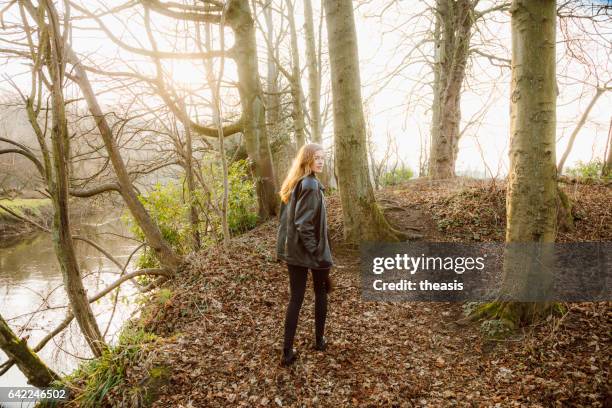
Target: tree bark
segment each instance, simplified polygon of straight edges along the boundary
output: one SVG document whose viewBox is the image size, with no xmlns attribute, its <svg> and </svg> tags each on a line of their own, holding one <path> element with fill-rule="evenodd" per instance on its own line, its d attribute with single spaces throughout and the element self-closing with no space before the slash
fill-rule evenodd
<svg viewBox="0 0 612 408">
<path fill-rule="evenodd" d="M 604 164 L 603 163 L 601 174 L 604 178 L 609 176 L 612 172 L 612 117 L 610 122 L 608 138 L 607 147 L 607 153 Z"/>
<path fill-rule="evenodd" d="M 273 216 L 278 212 L 279 198 L 276 193 L 275 179 L 265 120 L 265 106 L 259 76 L 254 23 L 247 0 L 229 0 L 226 14 L 227 22 L 234 32 L 234 57 L 238 69 L 239 91 L 243 111 L 244 125 L 243 132 L 248 155 L 252 160 L 252 168 L 256 178 L 256 186 L 259 204 L 259 218 L 264 220 Z"/>
<path fill-rule="evenodd" d="M 301 82 L 301 73 L 297 34 L 294 12 L 293 0 L 286 0 L 287 8 L 287 15 L 289 23 L 289 27 L 291 43 L 291 74 L 290 83 L 293 108 L 292 115 L 297 146 L 298 150 L 306 142 L 304 126 L 305 126 L 303 100 L 303 92 Z"/>
<path fill-rule="evenodd" d="M 52 235 L 55 250 L 63 276 L 64 286 L 77 321 L 89 346 L 96 357 L 101 356 L 106 346 L 89 303 L 80 272 L 71 234 L 68 200 L 69 196 L 69 174 L 70 148 L 63 91 L 64 74 L 65 70 L 64 51 L 67 45 L 66 40 L 60 33 L 59 18 L 55 8 L 50 1 L 46 0 L 43 5 L 49 22 L 46 26 L 42 16 L 39 22 L 41 29 L 47 31 L 49 44 L 46 65 L 49 71 L 52 109 L 52 127 L 51 131 L 52 151 L 53 180 L 49 187 L 54 208 Z M 40 41 L 46 41 L 45 37 Z"/>
<path fill-rule="evenodd" d="M 266 99 L 266 112 L 268 123 L 272 125 L 277 124 L 280 120 L 280 96 L 278 86 L 278 78 L 279 72 L 276 65 L 276 61 L 278 58 L 276 56 L 277 49 L 274 48 L 274 21 L 272 17 L 272 6 L 271 3 L 262 8 L 266 24 L 267 48 L 267 75 L 266 88 L 267 92 Z"/>
<path fill-rule="evenodd" d="M 333 99 L 336 168 L 344 222 L 344 237 L 348 242 L 357 243 L 363 240 L 382 240 L 397 241 L 398 237 L 388 223 L 377 204 L 369 177 L 365 123 L 362 104 L 358 53 L 352 2 L 348 0 L 324 0 L 328 37 Z"/>
<path fill-rule="evenodd" d="M 434 35 L 435 43 L 434 84 L 434 98 L 432 108 L 431 141 L 430 149 L 429 176 L 434 179 L 440 179 L 451 178 L 455 176 L 455 163 L 457 158 L 461 115 L 460 107 L 461 89 L 465 74 L 466 65 L 469 54 L 469 47 L 474 16 L 473 2 L 466 0 L 436 0 L 436 19 Z"/>
<path fill-rule="evenodd" d="M 38 387 L 49 387 L 51 382 L 60 378 L 58 375 L 45 365 L 43 361 L 28 346 L 26 340 L 19 339 L 13 332 L 0 314 L 0 348 L 6 353 L 9 358 L 15 362 L 23 374 L 26 376 L 28 384 Z"/>
<path fill-rule="evenodd" d="M 291 158 L 295 156 L 296 151 L 295 146 L 290 136 L 285 132 L 283 124 L 281 121 L 281 101 L 278 84 L 279 71 L 277 66 L 278 56 L 278 44 L 275 43 L 274 21 L 272 17 L 272 4 L 270 3 L 263 8 L 266 26 L 267 61 L 266 102 L 266 116 L 269 133 L 274 135 L 271 149 L 273 160 L 276 185 L 281 185 L 286 175 L 291 164 Z"/>
<path fill-rule="evenodd" d="M 322 144 L 321 125 L 320 102 L 320 94 L 319 65 L 316 52 L 314 26 L 314 21 L 311 0 L 304 0 L 304 17 L 305 21 L 304 26 L 305 31 L 306 53 L 307 66 L 309 82 L 309 95 L 311 136 L 313 143 Z"/>
<path fill-rule="evenodd" d="M 213 113 L 214 121 L 219 131 L 218 135 L 220 159 L 221 159 L 223 182 L 223 189 L 221 211 L 221 220 L 223 235 L 223 244 L 225 249 L 227 249 L 231 238 L 228 221 L 229 201 L 229 173 L 225 147 L 224 146 L 224 138 L 222 124 L 222 112 L 220 92 L 220 88 L 225 66 L 225 60 L 222 56 L 220 63 L 220 67 L 217 80 L 215 80 L 214 69 L 214 65 L 211 60 L 206 60 L 207 76 L 207 81 L 212 92 L 213 104 Z M 206 24 L 206 44 L 208 49 L 212 49 L 212 41 L 211 24 Z M 219 31 L 221 47 L 223 49 L 225 45 L 224 27 L 220 27 Z"/>
<path fill-rule="evenodd" d="M 311 0 L 304 0 L 304 17 L 305 21 L 304 25 L 306 48 L 306 63 L 308 72 L 309 84 L 309 111 L 311 139 L 313 143 L 322 144 L 322 132 L 320 100 L 321 86 L 321 66 L 320 59 L 317 52 L 315 40 L 314 19 Z M 331 167 L 327 164 L 331 164 L 331 160 L 326 160 L 326 164 L 320 177 L 324 185 L 328 186 L 330 183 Z"/>
<path fill-rule="evenodd" d="M 555 144 L 556 119 L 555 62 L 555 0 L 542 0 L 535 2 L 524 0 L 514 0 L 512 7 L 512 50 L 513 64 L 512 69 L 510 164 L 508 183 L 507 229 L 506 242 L 554 242 L 556 233 L 555 216 L 556 189 Z"/>
<path fill-rule="evenodd" d="M 482 311 L 505 322 L 512 327 L 535 320 L 551 310 L 551 302 L 519 302 L 511 300 L 533 292 L 533 288 L 538 286 L 540 294 L 551 286 L 550 264 L 552 253 L 550 243 L 554 243 L 556 235 L 557 196 L 555 148 L 556 104 L 555 29 L 556 9 L 554 0 L 514 0 L 511 7 L 512 43 L 511 120 L 510 160 L 506 204 L 507 222 L 502 292 L 509 300 L 496 302 L 485 307 Z"/>
<path fill-rule="evenodd" d="M 193 249 L 198 251 L 201 247 L 201 241 L 199 225 L 199 215 L 196 203 L 195 194 L 194 170 L 193 161 L 193 153 L 191 128 L 188 126 L 184 126 L 184 130 L 186 139 L 185 144 L 185 171 L 187 190 L 187 197 L 189 208 L 191 229 L 191 233 L 193 244 Z M 186 114 L 186 108 L 184 102 L 180 104 L 182 111 Z"/>
</svg>

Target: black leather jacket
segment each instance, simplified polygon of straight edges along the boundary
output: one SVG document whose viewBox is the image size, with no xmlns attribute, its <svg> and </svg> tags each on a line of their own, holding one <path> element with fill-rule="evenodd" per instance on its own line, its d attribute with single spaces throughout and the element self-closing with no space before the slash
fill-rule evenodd
<svg viewBox="0 0 612 408">
<path fill-rule="evenodd" d="M 280 223 L 277 238 L 277 258 L 291 264 L 316 269 L 330 268 L 333 264 L 328 235 L 325 202 L 323 193 L 324 188 L 315 175 L 311 174 L 297 182 L 287 203 L 281 203 Z"/>
</svg>

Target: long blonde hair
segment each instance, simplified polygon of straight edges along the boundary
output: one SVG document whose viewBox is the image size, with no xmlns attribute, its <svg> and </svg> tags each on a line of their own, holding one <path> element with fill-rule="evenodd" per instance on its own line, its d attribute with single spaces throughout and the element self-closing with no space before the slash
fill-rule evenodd
<svg viewBox="0 0 612 408">
<path fill-rule="evenodd" d="M 315 154 L 317 151 L 324 150 L 322 146 L 314 143 L 306 144 L 301 147 L 293 161 L 290 169 L 285 179 L 282 184 L 279 194 L 283 202 L 287 203 L 294 187 L 301 178 L 312 173 L 311 165 L 314 163 Z"/>
</svg>

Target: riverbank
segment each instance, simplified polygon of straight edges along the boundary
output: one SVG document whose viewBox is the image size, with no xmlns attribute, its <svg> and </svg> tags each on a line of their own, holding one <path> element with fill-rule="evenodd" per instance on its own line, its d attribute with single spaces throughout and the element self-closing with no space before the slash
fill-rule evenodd
<svg viewBox="0 0 612 408">
<path fill-rule="evenodd" d="M 0 248 L 5 248 L 16 244 L 21 241 L 30 237 L 34 234 L 42 230 L 32 223 L 24 220 L 23 218 L 30 220 L 39 225 L 50 230 L 52 226 L 54 212 L 51 200 L 47 198 L 17 198 L 15 199 L 0 199 Z M 97 202 L 93 200 L 74 199 L 70 201 L 70 209 L 71 223 L 78 224 L 80 220 L 93 214 L 102 209 L 98 206 L 102 206 L 107 204 L 103 202 Z"/>
<path fill-rule="evenodd" d="M 314 332 L 313 296 L 310 277 L 294 345 L 301 352 L 297 363 L 289 369 L 279 367 L 285 309 L 289 298 L 285 265 L 274 261 L 277 220 L 272 220 L 233 240 L 228 251 L 219 246 L 190 256 L 184 268 L 162 288 L 149 295 L 131 332 L 146 331 L 149 335 L 126 336 L 126 342 L 111 353 L 119 358 L 116 366 L 108 369 L 114 384 L 91 406 L 148 406 L 158 407 L 199 406 L 466 406 L 604 406 L 609 399 L 611 303 L 565 303 L 568 313 L 520 330 L 504 340 L 489 338 L 478 323 L 463 321 L 461 303 L 418 303 L 364 302 L 361 297 L 358 251 L 342 245 L 341 207 L 337 195 L 328 199 L 330 235 L 337 265 L 332 272 L 338 288 L 330 295 L 326 333 L 330 346 L 324 354 L 311 349 Z M 419 234 L 427 241 L 468 242 L 490 242 L 503 240 L 505 224 L 505 185 L 467 180 L 441 184 L 417 180 L 376 193 L 396 227 Z M 612 241 L 609 205 L 610 187 L 577 184 L 562 186 L 574 204 L 575 230 L 559 233 L 560 242 Z M 105 377 L 88 376 L 83 372 L 72 379 L 71 385 L 79 398 L 88 398 Z"/>
<path fill-rule="evenodd" d="M 27 337 L 29 347 L 35 347 L 40 344 L 50 331 L 61 325 L 66 318 L 68 300 L 64 285 L 64 278 L 58 262 L 51 234 L 44 232 L 35 232 L 19 239 L 17 243 L 0 249 L 0 308 L 2 316 L 8 322 L 19 337 Z M 85 241 L 75 240 L 74 245 L 85 290 L 91 297 L 115 280 L 122 269 L 114 261 L 124 265 L 139 254 L 133 254 L 140 244 L 131 238 L 129 231 L 120 219 L 121 207 L 113 209 L 105 206 L 103 211 L 81 216 L 73 210 L 71 229 L 74 235 L 96 242 L 114 257 L 113 261 L 107 258 L 97 249 Z M 75 320 L 61 334 L 48 341 L 38 355 L 51 369 L 60 374 L 71 373 L 84 359 L 92 356 Z M 115 344 L 117 332 L 138 306 L 135 302 L 138 292 L 136 285 L 126 281 L 119 292 L 114 292 L 91 305 L 99 326 L 111 344 Z M 0 350 L 0 383 L 5 386 L 22 387 L 27 385 L 27 379 L 17 366 L 12 366 L 6 373 L 2 364 L 7 360 L 4 352 Z M 132 262 L 124 272 L 132 272 L 134 267 Z M 10 403 L 8 407 L 19 406 Z"/>
<path fill-rule="evenodd" d="M 42 198 L 29 198 L 27 199 L 0 199 L 0 205 L 5 208 L 0 208 L 0 247 L 4 247 L 12 245 L 20 240 L 25 238 L 35 232 L 40 231 L 40 229 L 34 225 L 19 218 L 18 216 L 25 217 L 47 228 L 51 226 L 53 214 L 53 207 L 50 199 Z M 17 214 L 17 216 L 11 213 Z"/>
</svg>

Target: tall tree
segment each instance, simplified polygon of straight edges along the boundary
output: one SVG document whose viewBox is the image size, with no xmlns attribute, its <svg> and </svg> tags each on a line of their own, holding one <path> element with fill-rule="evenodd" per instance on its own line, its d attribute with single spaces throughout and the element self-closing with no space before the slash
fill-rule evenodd
<svg viewBox="0 0 612 408">
<path fill-rule="evenodd" d="M 531 287 L 542 287 L 550 282 L 547 268 L 543 267 L 550 255 L 548 243 L 554 243 L 557 229 L 557 194 L 555 146 L 556 112 L 556 62 L 555 58 L 556 34 L 556 8 L 554 0 L 514 0 L 511 7 L 512 44 L 511 118 L 510 139 L 510 165 L 507 190 L 506 207 L 507 218 L 506 237 L 507 248 L 504 259 L 504 280 L 502 289 L 511 299 L 531 291 Z M 550 310 L 551 303 L 502 301 L 485 305 L 478 313 L 498 318 L 512 326 L 530 322 Z M 532 261 L 536 252 L 541 250 L 542 263 Z M 528 250 L 531 254 L 526 254 L 523 250 Z"/>
<path fill-rule="evenodd" d="M 302 84 L 301 81 L 301 71 L 299 54 L 297 28 L 295 22 L 295 13 L 293 0 L 285 0 L 287 5 L 287 15 L 289 26 L 291 49 L 291 72 L 288 78 L 290 82 L 293 106 L 292 116 L 294 125 L 294 130 L 298 149 L 305 144 L 306 139 L 305 132 L 305 127 Z"/>
<path fill-rule="evenodd" d="M 475 20 L 474 9 L 476 2 L 469 0 L 437 0 L 435 8 L 435 19 L 434 42 L 435 48 L 432 116 L 429 170 L 429 176 L 434 179 L 442 179 L 454 177 L 455 173 L 454 169 L 458 151 L 458 145 L 460 134 L 460 107 L 461 89 L 465 75 L 466 66 L 469 55 L 469 49 L 472 27 Z"/>
<path fill-rule="evenodd" d="M 304 26 L 306 49 L 306 64 L 308 73 L 309 93 L 309 109 L 310 129 L 311 139 L 313 143 L 323 144 L 322 139 L 321 91 L 321 52 L 319 43 L 319 50 L 317 50 L 315 39 L 314 18 L 311 0 L 304 0 Z M 326 185 L 330 185 L 331 168 L 327 164 L 322 171 L 321 178 L 322 182 Z M 332 163 L 330 160 L 326 163 Z"/>
<path fill-rule="evenodd" d="M 214 70 L 214 65 L 211 59 L 205 60 L 205 65 L 207 69 L 207 81 L 212 93 L 212 107 L 214 120 L 218 130 L 219 149 L 223 181 L 223 189 L 221 209 L 221 222 L 223 234 L 223 245 L 227 249 L 231 238 L 228 221 L 229 203 L 229 191 L 228 166 L 224 144 L 224 138 L 222 124 L 222 111 L 220 91 L 221 83 L 225 66 L 225 59 L 221 56 L 218 78 L 215 79 Z M 211 24 L 207 24 L 205 34 L 207 48 L 212 50 L 212 29 Z M 219 26 L 219 36 L 222 50 L 225 44 L 224 27 Z"/>
<path fill-rule="evenodd" d="M 279 199 L 276 193 L 276 186 L 271 153 L 265 121 L 265 105 L 259 76 L 255 27 L 250 8 L 247 0 L 230 0 L 226 6 L 226 21 L 233 31 L 235 40 L 233 54 L 238 70 L 240 100 L 242 105 L 244 122 L 243 132 L 249 157 L 255 158 L 254 163 L 255 173 L 258 179 L 256 185 L 259 201 L 259 217 L 265 219 L 276 214 L 278 210 Z"/>
<path fill-rule="evenodd" d="M 602 167 L 601 176 L 606 178 L 612 174 L 612 119 L 611 117 L 609 128 L 608 139 L 606 149 L 606 154 L 604 160 L 605 160 Z"/>
<path fill-rule="evenodd" d="M 311 0 L 304 0 L 304 23 L 306 50 L 306 61 L 308 73 L 309 85 L 309 111 L 311 134 L 311 138 L 314 143 L 321 144 L 322 140 L 321 129 L 320 94 L 321 90 L 320 79 L 320 62 L 317 57 L 315 38 L 314 21 L 312 5 Z"/>
<path fill-rule="evenodd" d="M 556 202 L 557 194 L 556 185 L 555 134 L 556 129 L 555 34 L 555 0 L 540 0 L 536 2 L 524 0 L 514 0 L 512 7 L 512 57 L 510 167 L 508 183 L 507 229 L 506 242 L 554 242 L 556 231 Z"/>
<path fill-rule="evenodd" d="M 273 15 L 273 5 L 271 0 L 262 6 L 265 23 L 265 29 L 262 29 L 266 41 L 267 61 L 266 86 L 266 116 L 269 133 L 273 142 L 271 142 L 272 147 L 274 170 L 277 185 L 281 185 L 291 165 L 291 158 L 295 156 L 296 152 L 296 146 L 292 139 L 290 132 L 286 131 L 281 113 L 282 113 L 281 91 L 279 87 L 280 60 L 279 55 L 280 44 L 284 36 L 283 20 L 280 21 L 280 26 L 276 27 Z M 285 69 L 283 75 L 290 78 L 290 74 Z"/>
<path fill-rule="evenodd" d="M 350 0 L 325 0 L 324 4 L 326 16 L 332 83 L 335 143 L 335 158 L 339 189 L 343 212 L 345 240 L 356 243 L 362 240 L 382 240 L 397 241 L 400 234 L 392 229 L 376 202 L 369 176 L 366 141 L 366 132 L 361 93 L 361 85 L 359 65 L 357 39 L 354 20 L 353 5 Z"/>
<path fill-rule="evenodd" d="M 275 29 L 272 8 L 272 3 L 270 0 L 263 8 L 263 13 L 265 20 L 266 27 L 265 34 L 266 38 L 267 64 L 266 87 L 266 112 L 268 123 L 275 124 L 280 121 L 280 107 L 281 103 L 278 83 L 279 71 L 277 67 L 278 53 L 278 44 L 275 43 Z"/>
<path fill-rule="evenodd" d="M 42 173 L 46 179 L 54 210 L 52 233 L 54 247 L 62 273 L 64 284 L 73 312 L 87 342 L 95 356 L 100 356 L 106 347 L 104 340 L 89 303 L 76 256 L 70 224 L 69 207 L 68 203 L 69 195 L 70 165 L 70 139 L 68 131 L 63 91 L 66 67 L 65 53 L 68 48 L 69 28 L 65 25 L 63 33 L 60 28 L 60 19 L 53 3 L 49 0 L 43 0 L 36 9 L 29 1 L 25 0 L 20 5 L 24 26 L 29 29 L 23 6 L 24 4 L 38 25 L 38 37 L 32 37 L 27 33 L 32 55 L 38 54 L 32 67 L 32 93 L 26 103 L 30 122 L 37 136 L 41 148 L 45 156 L 45 169 Z M 37 79 L 45 84 L 50 93 L 52 126 L 51 131 L 51 152 L 47 149 L 44 132 L 38 125 L 34 102 Z M 43 73 L 43 65 L 47 68 L 48 76 Z M 39 100 L 42 94 L 38 93 Z"/>
</svg>

